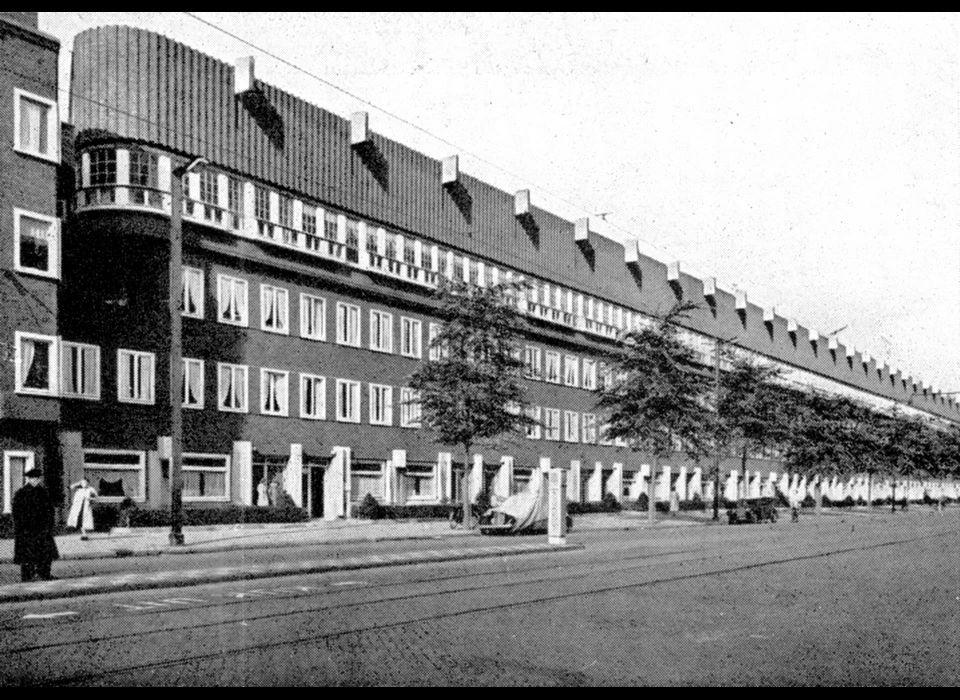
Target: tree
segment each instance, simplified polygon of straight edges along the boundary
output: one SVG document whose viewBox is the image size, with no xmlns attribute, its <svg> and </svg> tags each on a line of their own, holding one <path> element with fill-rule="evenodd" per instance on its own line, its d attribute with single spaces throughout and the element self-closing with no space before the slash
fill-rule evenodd
<svg viewBox="0 0 960 700">
<path fill-rule="evenodd" d="M 712 391 L 712 380 L 699 363 L 693 350 L 679 339 L 676 324 L 697 306 L 689 302 L 676 305 L 666 314 L 659 317 L 653 326 L 624 333 L 610 359 L 614 380 L 602 390 L 597 406 L 606 414 L 605 439 L 624 439 L 634 451 L 644 451 L 654 457 L 648 489 L 649 520 L 655 520 L 655 481 L 661 459 L 673 452 L 678 440 L 692 458 L 698 459 L 707 453 L 707 437 L 711 411 L 707 401 Z"/>
<path fill-rule="evenodd" d="M 917 417 L 907 417 L 895 409 L 891 415 L 882 417 L 878 422 L 879 456 L 885 472 L 892 478 L 893 488 L 891 508 L 895 512 L 896 500 L 896 479 L 901 478 L 909 479 L 920 473 L 933 471 L 936 459 L 931 433 L 932 429 L 925 421 Z M 908 491 L 904 495 L 905 507 L 910 496 Z"/>
<path fill-rule="evenodd" d="M 748 497 L 746 472 L 748 455 L 762 448 L 782 441 L 786 427 L 783 420 L 782 401 L 782 392 L 777 382 L 783 375 L 783 371 L 775 366 L 759 363 L 747 357 L 733 358 L 731 369 L 721 373 L 719 399 L 716 413 L 715 438 L 721 448 L 728 448 L 732 445 L 737 445 L 741 458 L 741 474 L 743 478 L 743 498 Z"/>
<path fill-rule="evenodd" d="M 442 444 L 462 447 L 465 459 L 461 494 L 465 526 L 471 525 L 469 482 L 471 450 L 478 441 L 489 440 L 504 434 L 519 431 L 532 421 L 525 411 L 524 389 L 521 377 L 523 363 L 519 356 L 519 342 L 525 322 L 511 302 L 518 285 L 512 283 L 483 288 L 460 282 L 451 283 L 444 281 L 436 292 L 442 326 L 430 345 L 430 358 L 411 377 L 410 386 L 417 394 L 423 425 L 437 433 L 437 441 Z"/>
</svg>

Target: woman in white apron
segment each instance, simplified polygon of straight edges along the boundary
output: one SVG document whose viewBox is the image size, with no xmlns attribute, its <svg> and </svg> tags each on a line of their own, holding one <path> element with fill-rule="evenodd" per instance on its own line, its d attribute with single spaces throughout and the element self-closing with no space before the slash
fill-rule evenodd
<svg viewBox="0 0 960 700">
<path fill-rule="evenodd" d="M 92 506 L 91 501 L 99 495 L 84 478 L 71 486 L 72 489 L 76 487 L 67 521 L 68 527 L 77 528 L 81 531 L 81 539 L 88 539 L 87 533 L 94 529 Z"/>
</svg>

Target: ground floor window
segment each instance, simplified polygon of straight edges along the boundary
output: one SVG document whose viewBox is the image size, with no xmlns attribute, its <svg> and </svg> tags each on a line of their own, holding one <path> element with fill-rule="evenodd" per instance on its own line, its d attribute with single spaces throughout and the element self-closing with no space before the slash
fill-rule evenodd
<svg viewBox="0 0 960 700">
<path fill-rule="evenodd" d="M 137 451 L 89 449 L 84 451 L 84 476 L 98 493 L 100 502 L 118 502 L 127 497 L 135 501 L 145 501 L 146 494 L 145 453 Z"/>
<path fill-rule="evenodd" d="M 399 473 L 400 479 L 401 492 L 404 500 L 431 500 L 437 497 L 436 465 L 409 465 Z"/>
<path fill-rule="evenodd" d="M 25 483 L 24 473 L 34 466 L 34 453 L 29 451 L 9 451 L 3 453 L 3 513 L 12 513 L 12 497 Z"/>
<path fill-rule="evenodd" d="M 183 501 L 229 501 L 229 476 L 230 458 L 225 455 L 184 453 L 182 459 L 183 489 Z"/>
<path fill-rule="evenodd" d="M 352 499 L 356 501 L 361 501 L 369 494 L 382 503 L 384 496 L 384 474 L 383 465 L 379 463 L 353 463 L 350 470 L 350 479 Z"/>
<path fill-rule="evenodd" d="M 520 493 L 528 489 L 531 482 L 533 472 L 532 468 L 522 467 L 514 467 L 513 474 L 512 493 Z"/>
</svg>

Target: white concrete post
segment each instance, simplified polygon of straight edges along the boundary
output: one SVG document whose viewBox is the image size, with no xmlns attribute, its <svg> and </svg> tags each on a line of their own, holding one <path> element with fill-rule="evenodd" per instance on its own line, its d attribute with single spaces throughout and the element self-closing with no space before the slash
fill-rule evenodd
<svg viewBox="0 0 960 700">
<path fill-rule="evenodd" d="M 494 496 L 502 502 L 511 495 L 511 491 L 513 480 L 513 475 L 514 457 L 503 455 L 500 464 L 494 484 Z"/>
<path fill-rule="evenodd" d="M 678 498 L 680 501 L 684 501 L 688 499 L 687 486 L 687 481 L 688 467 L 684 466 L 681 466 L 678 471 L 677 488 L 676 489 Z"/>
<path fill-rule="evenodd" d="M 471 503 L 476 503 L 483 486 L 483 455 L 479 453 L 473 454 L 473 463 L 470 472 L 470 491 Z"/>
<path fill-rule="evenodd" d="M 252 443 L 248 441 L 234 441 L 232 453 L 233 482 L 233 502 L 248 506 L 253 505 L 252 450 Z"/>
<path fill-rule="evenodd" d="M 573 502 L 580 502 L 581 472 L 581 464 L 580 460 L 571 460 L 570 467 L 570 471 L 567 487 L 568 499 Z"/>
<path fill-rule="evenodd" d="M 334 446 L 332 450 L 332 456 L 330 464 L 324 474 L 324 520 L 333 520 L 340 517 L 350 518 L 349 508 L 352 498 L 350 487 L 350 468 L 352 455 L 349 447 Z"/>
<path fill-rule="evenodd" d="M 618 503 L 623 501 L 623 464 L 616 461 L 613 465 L 613 473 L 608 486 L 608 491 L 616 498 Z"/>
<path fill-rule="evenodd" d="M 393 450 L 391 458 L 387 464 L 387 482 L 389 485 L 391 496 L 391 500 L 385 501 L 389 504 L 404 505 L 401 501 L 401 495 L 399 485 L 399 471 L 405 470 L 406 466 L 406 450 Z"/>
<path fill-rule="evenodd" d="M 130 154 L 128 149 L 117 149 L 116 154 L 116 181 L 117 185 L 116 194 L 116 204 L 123 206 L 130 202 L 128 185 L 130 184 Z"/>
<path fill-rule="evenodd" d="M 438 496 L 441 501 L 445 499 L 450 500 L 452 496 L 451 486 L 452 470 L 452 454 L 447 452 L 440 452 L 437 460 L 438 468 Z"/>
<path fill-rule="evenodd" d="M 303 448 L 301 444 L 290 444 L 290 457 L 284 473 L 284 489 L 298 507 L 303 507 L 302 481 L 303 469 Z"/>
<path fill-rule="evenodd" d="M 549 469 L 550 460 L 547 458 L 541 458 L 541 467 L 545 459 L 549 475 L 549 483 L 548 506 L 549 510 L 548 521 L 548 544 L 561 546 L 566 544 L 566 516 L 567 512 L 564 479 L 566 475 L 563 469 Z"/>
<path fill-rule="evenodd" d="M 602 462 L 595 462 L 594 468 L 587 485 L 588 489 L 587 498 L 587 502 L 598 502 L 602 500 Z"/>
</svg>

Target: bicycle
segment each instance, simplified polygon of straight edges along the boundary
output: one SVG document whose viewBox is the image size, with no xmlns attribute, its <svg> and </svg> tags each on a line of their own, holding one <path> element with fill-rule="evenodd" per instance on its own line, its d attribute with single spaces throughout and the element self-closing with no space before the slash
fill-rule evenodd
<svg viewBox="0 0 960 700">
<path fill-rule="evenodd" d="M 459 529 L 463 527 L 463 507 L 459 505 L 451 508 L 448 518 L 451 529 Z M 472 503 L 471 508 L 472 517 L 470 530 L 478 527 L 480 519 L 484 512 L 481 506 Z"/>
</svg>

